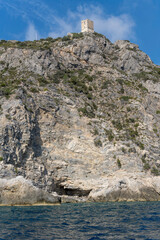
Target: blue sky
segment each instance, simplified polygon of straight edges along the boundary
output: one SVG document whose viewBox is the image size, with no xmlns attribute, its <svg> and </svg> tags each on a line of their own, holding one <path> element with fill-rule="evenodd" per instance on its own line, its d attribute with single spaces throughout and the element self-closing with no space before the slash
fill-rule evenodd
<svg viewBox="0 0 160 240">
<path fill-rule="evenodd" d="M 14 39 L 22 41 L 27 40 L 31 40 L 43 38 L 50 36 L 53 37 L 63 36 L 67 34 L 67 32 L 80 32 L 80 21 L 83 19 L 88 18 L 95 21 L 95 31 L 103 34 L 113 42 L 119 39 L 126 39 L 139 45 L 141 49 L 149 55 L 154 63 L 160 64 L 160 5 L 160 0 L 83 0 L 0 0 L 0 39 L 10 40 Z"/>
</svg>

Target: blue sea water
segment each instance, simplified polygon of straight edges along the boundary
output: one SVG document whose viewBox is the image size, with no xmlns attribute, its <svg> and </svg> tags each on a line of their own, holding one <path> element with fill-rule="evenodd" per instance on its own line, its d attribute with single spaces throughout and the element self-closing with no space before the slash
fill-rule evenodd
<svg viewBox="0 0 160 240">
<path fill-rule="evenodd" d="M 116 240 L 123 239 L 129 240 L 130 239 L 153 239 L 160 240 L 160 202 L 140 202 L 128 203 L 122 202 L 124 203 L 94 203 L 72 204 L 65 204 L 54 206 L 10 207 L 0 207 L 0 239 L 11 240 L 15 239 L 18 240 L 26 239 L 37 240 L 63 239 L 86 240 L 112 239 Z"/>
</svg>

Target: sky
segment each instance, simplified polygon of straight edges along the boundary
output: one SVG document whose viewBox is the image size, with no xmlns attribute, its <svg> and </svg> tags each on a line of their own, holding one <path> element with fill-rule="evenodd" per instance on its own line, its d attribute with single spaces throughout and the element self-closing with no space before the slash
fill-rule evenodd
<svg viewBox="0 0 160 240">
<path fill-rule="evenodd" d="M 95 29 L 96 32 L 103 34 L 113 42 L 117 40 L 128 40 L 139 45 L 140 49 L 148 54 L 154 63 L 160 65 L 160 20 L 160 0 L 0 0 L 0 39 L 9 40 L 20 40 L 18 41 L 33 40 L 43 38 L 51 37 L 55 38 L 60 36 L 61 37 L 65 35 L 69 32 L 81 32 L 81 20 L 88 18 L 94 21 Z"/>
</svg>

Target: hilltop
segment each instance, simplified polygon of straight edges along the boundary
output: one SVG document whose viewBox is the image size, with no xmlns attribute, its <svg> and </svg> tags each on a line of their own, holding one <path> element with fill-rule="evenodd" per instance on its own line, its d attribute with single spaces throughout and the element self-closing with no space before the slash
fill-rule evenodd
<svg viewBox="0 0 160 240">
<path fill-rule="evenodd" d="M 113 44 L 103 35 L 96 33 L 74 33 L 72 37 L 68 36 L 55 39 L 49 38 L 31 42 L 8 41 L 0 40 L 0 152 L 0 181 L 1 195 L 0 200 L 1 204 L 34 203 L 41 201 L 49 202 L 66 201 L 109 201 L 160 200 L 160 110 L 160 67 L 154 64 L 146 53 L 141 51 L 137 45 L 127 41 L 118 40 Z"/>
</svg>

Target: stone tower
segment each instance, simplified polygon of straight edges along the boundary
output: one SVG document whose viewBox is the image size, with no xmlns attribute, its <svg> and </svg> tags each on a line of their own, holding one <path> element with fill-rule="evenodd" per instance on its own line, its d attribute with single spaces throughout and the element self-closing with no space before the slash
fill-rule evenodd
<svg viewBox="0 0 160 240">
<path fill-rule="evenodd" d="M 81 32 L 89 32 L 94 33 L 94 22 L 88 19 L 84 20 L 82 20 L 81 23 Z"/>
</svg>

